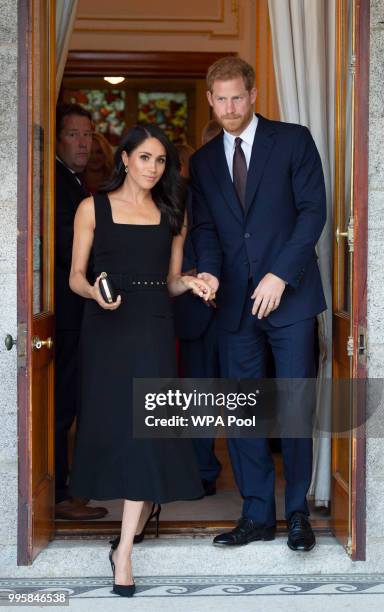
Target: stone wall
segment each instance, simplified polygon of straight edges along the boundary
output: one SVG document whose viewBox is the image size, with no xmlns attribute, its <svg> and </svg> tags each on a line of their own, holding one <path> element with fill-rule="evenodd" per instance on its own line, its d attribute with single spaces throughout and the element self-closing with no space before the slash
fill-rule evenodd
<svg viewBox="0 0 384 612">
<path fill-rule="evenodd" d="M 368 375 L 370 379 L 384 378 L 384 259 L 383 255 L 384 239 L 384 22 L 384 4 L 384 0 L 371 0 L 370 84 L 369 101 L 369 182 L 368 211 L 368 280 L 367 284 L 368 316 Z M 382 434 L 384 427 L 384 406 L 382 402 L 376 410 L 375 418 L 381 425 L 381 437 L 373 438 L 371 427 L 367 428 L 371 434 L 367 441 L 367 553 L 369 559 L 376 558 L 382 572 L 384 565 L 384 440 Z M 374 404 L 369 407 L 374 410 Z"/>
<path fill-rule="evenodd" d="M 17 363 L 16 346 L 9 352 L 5 350 L 4 337 L 8 332 L 16 339 L 17 333 L 17 308 L 16 295 L 17 289 L 16 274 L 17 270 L 16 249 L 17 223 L 17 3 L 13 0 L 0 0 L 0 120 L 1 124 L 0 155 L 0 283 L 1 290 L 0 299 L 0 556 L 3 548 L 7 545 L 16 546 L 17 538 L 17 389 L 16 373 Z"/>
</svg>

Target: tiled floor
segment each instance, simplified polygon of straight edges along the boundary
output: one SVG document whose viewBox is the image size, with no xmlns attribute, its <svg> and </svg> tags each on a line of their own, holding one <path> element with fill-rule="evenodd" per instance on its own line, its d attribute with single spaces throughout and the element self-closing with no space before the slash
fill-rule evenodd
<svg viewBox="0 0 384 612">
<path fill-rule="evenodd" d="M 164 505 L 161 514 L 161 521 L 191 521 L 202 520 L 207 521 L 224 520 L 237 520 L 241 515 L 242 501 L 228 467 L 218 481 L 218 490 L 216 495 L 193 501 L 179 501 Z M 281 455 L 273 454 L 276 467 L 276 511 L 278 520 L 284 520 L 284 481 L 282 475 L 282 466 Z M 108 513 L 101 521 L 121 521 L 123 501 L 119 500 L 100 501 L 92 500 L 89 505 L 108 507 Z M 316 509 L 311 503 L 311 517 L 325 519 L 329 518 L 325 509 Z M 223 464 L 227 461 L 222 448 L 218 449 L 223 455 L 219 457 Z"/>
<path fill-rule="evenodd" d="M 206 497 L 201 500 L 187 501 L 179 501 L 163 505 L 160 519 L 166 521 L 227 520 L 237 520 L 241 515 L 242 501 L 237 491 L 233 490 L 221 490 L 215 495 L 210 497 Z M 92 500 L 89 505 L 101 505 L 108 508 L 108 513 L 103 520 L 108 521 L 117 521 L 121 520 L 123 500 L 114 500 L 99 502 Z M 284 498 L 282 492 L 277 498 L 277 519 L 284 519 Z M 329 518 L 327 514 L 322 510 L 317 510 L 311 504 L 311 517 L 325 519 Z"/>
</svg>

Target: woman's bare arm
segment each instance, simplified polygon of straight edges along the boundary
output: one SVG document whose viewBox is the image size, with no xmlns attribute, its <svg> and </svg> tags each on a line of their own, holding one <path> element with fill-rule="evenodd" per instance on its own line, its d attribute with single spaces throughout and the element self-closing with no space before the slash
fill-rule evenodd
<svg viewBox="0 0 384 612">
<path fill-rule="evenodd" d="M 184 223 L 180 234 L 176 235 L 173 239 L 171 257 L 167 281 L 169 293 L 173 296 L 181 295 L 190 289 L 195 294 L 207 301 L 211 298 L 211 290 L 208 284 L 202 280 L 192 276 L 186 275 L 182 275 L 183 249 L 187 231 L 187 215 L 185 212 Z"/>
<path fill-rule="evenodd" d="M 75 216 L 74 227 L 74 237 L 72 251 L 72 261 L 69 281 L 70 289 L 82 297 L 96 300 L 102 308 L 110 310 L 116 309 L 120 304 L 121 298 L 119 295 L 115 303 L 111 304 L 107 304 L 103 299 L 99 289 L 99 281 L 100 277 L 97 277 L 94 286 L 89 283 L 86 276 L 89 258 L 94 239 L 95 221 L 95 216 L 93 198 L 90 197 L 83 200 L 79 205 Z"/>
</svg>

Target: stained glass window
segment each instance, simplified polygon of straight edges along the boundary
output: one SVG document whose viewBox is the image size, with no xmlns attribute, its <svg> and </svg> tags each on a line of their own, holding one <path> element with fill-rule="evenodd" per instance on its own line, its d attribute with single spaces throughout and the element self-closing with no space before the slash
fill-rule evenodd
<svg viewBox="0 0 384 612">
<path fill-rule="evenodd" d="M 165 132 L 170 140 L 176 144 L 183 144 L 187 142 L 188 101 L 186 93 L 180 92 L 138 92 L 138 124 L 155 124 Z"/>
<path fill-rule="evenodd" d="M 78 90 L 69 90 L 69 102 L 79 104 L 91 112 L 96 129 L 106 137 L 112 146 L 116 146 L 119 142 L 122 134 L 125 128 L 125 91 L 121 89 L 107 89 L 103 90 L 97 89 L 82 89 Z"/>
</svg>

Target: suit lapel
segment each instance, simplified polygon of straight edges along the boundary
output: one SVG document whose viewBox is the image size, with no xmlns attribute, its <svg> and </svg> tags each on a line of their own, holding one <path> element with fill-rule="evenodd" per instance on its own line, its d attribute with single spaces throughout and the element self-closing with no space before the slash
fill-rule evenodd
<svg viewBox="0 0 384 612">
<path fill-rule="evenodd" d="M 246 215 L 249 211 L 253 202 L 268 160 L 275 143 L 275 130 L 272 123 L 258 114 L 258 123 L 253 144 L 250 162 L 248 170 L 245 201 L 246 205 Z"/>
<path fill-rule="evenodd" d="M 89 196 L 89 192 L 85 189 L 84 185 L 79 182 L 74 174 L 62 162 L 57 159 L 56 162 L 56 173 L 61 173 L 63 177 L 64 175 L 66 183 L 72 186 L 74 190 L 78 192 L 82 199 Z"/>
<path fill-rule="evenodd" d="M 209 161 L 212 172 L 225 200 L 238 220 L 243 223 L 244 214 L 233 184 L 229 171 L 224 149 L 223 136 L 223 132 L 220 133 L 211 143 L 212 150 L 209 156 Z"/>
</svg>

